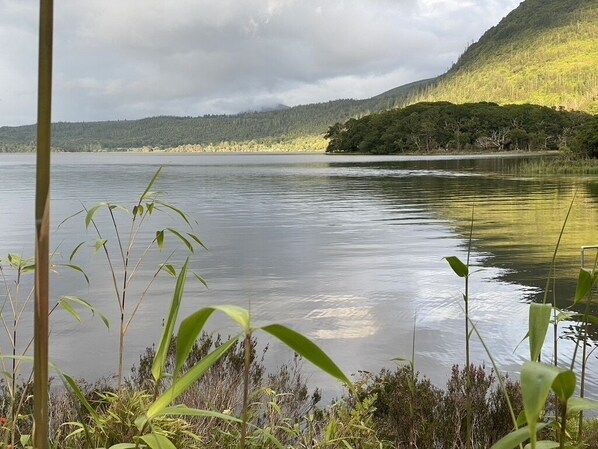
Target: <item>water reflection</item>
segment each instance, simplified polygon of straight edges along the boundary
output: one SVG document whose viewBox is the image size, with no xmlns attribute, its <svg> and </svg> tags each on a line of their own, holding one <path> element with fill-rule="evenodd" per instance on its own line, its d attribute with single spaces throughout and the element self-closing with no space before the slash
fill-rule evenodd
<svg viewBox="0 0 598 449">
<path fill-rule="evenodd" d="M 205 305 L 231 303 L 251 308 L 257 325 L 280 321 L 315 339 L 348 373 L 392 366 L 391 357 L 409 357 L 415 324 L 418 368 L 440 384 L 450 372 L 450 366 L 463 360 L 462 282 L 453 275 L 443 257 L 451 255 L 466 257 L 473 205 L 474 211 L 472 262 L 478 272 L 472 278 L 472 316 L 501 367 L 515 372 L 528 355 L 524 344 L 514 351 L 527 330 L 527 302 L 541 299 L 556 241 L 574 191 L 578 196 L 557 257 L 557 296 L 560 306 L 570 306 L 579 264 L 579 246 L 593 243 L 597 219 L 595 182 L 581 178 L 520 178 L 502 173 L 518 160 L 503 159 L 441 160 L 435 158 L 291 156 L 232 156 L 124 155 L 55 155 L 52 213 L 55 223 L 79 210 L 82 205 L 105 201 L 130 203 L 143 189 L 159 165 L 167 165 L 158 187 L 169 194 L 169 200 L 198 220 L 198 233 L 211 250 L 198 255 L 193 267 L 211 284 L 208 292 L 199 284 L 190 283 L 183 315 Z M 3 232 L 0 254 L 15 251 L 31 255 L 34 161 L 29 156 L 0 157 L 0 227 Z M 53 317 L 53 359 L 62 367 L 77 376 L 93 377 L 115 371 L 114 351 L 117 335 L 107 332 L 96 319 L 79 326 L 63 315 Z M 101 259 L 93 255 L 92 243 L 85 247 L 78 262 L 89 269 L 92 285 L 88 288 L 75 273 L 64 273 L 54 279 L 54 295 L 71 294 L 89 299 L 112 319 L 117 317 L 108 273 Z M 156 284 L 129 336 L 128 364 L 134 363 L 142 350 L 160 337 L 162 320 L 169 303 L 173 282 L 165 278 Z M 79 241 L 93 240 L 77 217 L 64 224 L 55 234 L 54 242 L 66 256 Z M 227 334 L 236 331 L 226 320 L 217 321 L 212 330 Z M 473 359 L 480 362 L 489 360 L 480 343 L 473 344 Z M 140 281 L 151 279 L 154 268 L 149 264 L 140 269 Z M 313 382 L 333 388 L 334 383 L 312 371 Z M 172 220 L 163 216 L 154 226 L 171 226 Z M 274 358 L 288 359 L 289 354 L 274 349 Z M 148 242 L 154 235 L 149 229 L 141 238 Z M 567 355 L 572 353 L 571 344 L 563 343 Z M 598 391 L 596 378 L 590 379 L 594 392 Z"/>
</svg>

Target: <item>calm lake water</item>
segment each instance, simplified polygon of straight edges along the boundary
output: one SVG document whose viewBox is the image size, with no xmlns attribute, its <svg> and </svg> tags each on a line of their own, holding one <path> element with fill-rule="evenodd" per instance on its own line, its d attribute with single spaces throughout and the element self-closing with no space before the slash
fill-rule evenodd
<svg viewBox="0 0 598 449">
<path fill-rule="evenodd" d="M 132 206 L 159 166 L 165 167 L 156 189 L 166 193 L 166 199 L 197 221 L 193 228 L 210 250 L 197 252 L 192 268 L 209 282 L 209 291 L 198 282 L 189 282 L 182 317 L 205 305 L 234 304 L 250 308 L 256 325 L 279 322 L 306 334 L 326 350 L 347 374 L 393 367 L 393 357 L 410 357 L 414 327 L 417 369 L 441 385 L 454 364 L 464 362 L 462 281 L 454 275 L 443 257 L 457 255 L 465 261 L 473 206 L 474 225 L 471 260 L 478 271 L 471 277 L 471 315 L 501 368 L 515 373 L 528 354 L 527 344 L 517 345 L 526 334 L 528 302 L 542 298 L 552 254 L 572 197 L 577 195 L 557 260 L 557 297 L 561 307 L 571 306 L 579 264 L 579 246 L 598 244 L 598 179 L 573 177 L 523 177 L 507 174 L 507 169 L 521 159 L 367 157 L 312 155 L 258 155 L 58 154 L 54 156 L 52 212 L 53 227 L 85 206 L 107 201 Z M 82 214 L 67 221 L 54 234 L 52 245 L 56 250 L 56 261 L 65 260 L 79 242 L 86 241 L 75 262 L 87 270 L 91 283 L 88 287 L 81 275 L 61 268 L 52 281 L 54 299 L 69 294 L 87 299 L 111 319 L 113 330 L 105 330 L 100 321 L 85 314 L 82 325 L 60 310 L 52 316 L 52 359 L 57 365 L 74 376 L 92 379 L 117 371 L 117 310 L 110 275 L 101 253 L 94 254 L 95 233 L 86 231 Z M 32 256 L 35 159 L 29 155 L 0 155 L 0 258 L 11 252 Z M 137 362 L 140 353 L 159 339 L 173 288 L 173 280 L 164 274 L 153 285 L 128 336 L 127 359 L 129 366 Z M 140 269 L 135 283 L 137 296 L 145 289 L 160 260 L 171 252 L 154 253 Z M 155 230 L 174 225 L 185 230 L 173 217 L 157 215 L 140 236 L 142 243 L 152 240 Z M 306 366 L 310 385 L 323 387 L 327 395 L 341 393 L 340 386 Z M 272 343 L 266 358 L 272 366 L 291 359 L 291 353 Z M 209 328 L 226 335 L 236 333 L 236 328 L 223 318 Z M 475 337 L 472 348 L 474 362 L 490 362 L 481 344 Z M 167 240 L 167 248 L 178 249 L 172 260 L 181 262 L 186 255 L 174 239 Z M 106 220 L 98 215 L 99 223 L 109 241 L 115 242 Z M 593 396 L 598 395 L 598 374 L 595 369 L 589 380 Z M 566 364 L 574 346 L 562 339 L 563 360 Z M 22 342 L 31 326 L 31 316 L 25 313 Z"/>
</svg>

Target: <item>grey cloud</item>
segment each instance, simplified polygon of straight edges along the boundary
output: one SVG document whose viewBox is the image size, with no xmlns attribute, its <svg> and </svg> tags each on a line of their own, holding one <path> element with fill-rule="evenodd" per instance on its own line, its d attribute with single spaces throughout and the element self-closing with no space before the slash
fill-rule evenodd
<svg viewBox="0 0 598 449">
<path fill-rule="evenodd" d="M 349 97 L 364 98 L 408 82 L 440 74 L 455 60 L 469 42 L 476 39 L 517 4 L 517 0 L 187 0 L 167 2 L 161 0 L 65 0 L 56 3 L 55 120 L 97 120 L 131 118 L 162 114 L 197 115 L 208 113 L 233 113 L 275 103 L 295 104 Z M 0 0 L 0 61 L 0 125 L 32 122 L 34 118 L 37 4 L 34 0 Z"/>
</svg>

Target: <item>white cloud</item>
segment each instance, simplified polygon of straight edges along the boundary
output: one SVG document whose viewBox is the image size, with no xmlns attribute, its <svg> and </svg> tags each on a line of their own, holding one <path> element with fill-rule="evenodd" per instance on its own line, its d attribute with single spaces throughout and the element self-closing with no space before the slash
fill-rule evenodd
<svg viewBox="0 0 598 449">
<path fill-rule="evenodd" d="M 290 105 L 341 98 L 365 98 L 402 84 L 443 73 L 465 48 L 517 4 L 517 0 L 246 0 L 179 0 L 171 2 L 160 0 L 64 0 L 56 3 L 55 74 L 54 119 L 59 120 L 96 120 L 131 118 L 162 114 L 198 115 L 208 113 L 232 113 L 276 102 Z M 34 122 L 35 116 L 37 2 L 33 0 L 0 0 L 0 126 Z"/>
</svg>

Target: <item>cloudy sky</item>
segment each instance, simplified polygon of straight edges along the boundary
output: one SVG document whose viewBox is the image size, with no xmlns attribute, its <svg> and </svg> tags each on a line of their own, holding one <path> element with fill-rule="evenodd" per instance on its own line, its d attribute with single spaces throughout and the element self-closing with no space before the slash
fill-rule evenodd
<svg viewBox="0 0 598 449">
<path fill-rule="evenodd" d="M 294 105 L 344 98 L 366 98 L 405 83 L 438 75 L 447 69 L 467 46 L 519 4 L 518 0 L 55 0 L 54 121 L 83 121 L 138 118 L 159 115 L 195 115 L 233 113 L 279 104 Z M 34 123 L 36 115 L 36 85 L 38 0 L 0 0 L 0 126 Z"/>
</svg>

